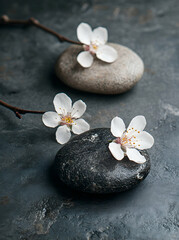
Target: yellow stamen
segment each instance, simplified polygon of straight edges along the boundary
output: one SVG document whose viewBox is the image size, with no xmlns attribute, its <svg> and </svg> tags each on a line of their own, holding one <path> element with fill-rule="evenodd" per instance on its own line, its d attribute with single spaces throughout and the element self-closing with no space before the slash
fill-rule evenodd
<svg viewBox="0 0 179 240">
<path fill-rule="evenodd" d="M 62 121 L 66 123 L 67 124 L 72 124 L 74 122 L 70 116 L 64 116 L 62 119 Z"/>
<path fill-rule="evenodd" d="M 92 44 L 93 49 L 97 50 L 98 46 L 94 44 Z"/>
</svg>

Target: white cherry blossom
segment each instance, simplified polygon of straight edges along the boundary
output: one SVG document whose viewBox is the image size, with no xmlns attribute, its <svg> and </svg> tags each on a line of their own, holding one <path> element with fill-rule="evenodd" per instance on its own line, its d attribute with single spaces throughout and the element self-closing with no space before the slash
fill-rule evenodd
<svg viewBox="0 0 179 240">
<path fill-rule="evenodd" d="M 94 58 L 93 56 L 96 55 L 97 58 L 105 62 L 110 63 L 114 62 L 117 59 L 118 55 L 116 50 L 112 47 L 108 45 L 106 45 L 108 38 L 108 33 L 106 28 L 100 27 L 96 28 L 92 31 L 91 27 L 89 24 L 85 23 L 81 23 L 77 28 L 77 36 L 80 42 L 84 44 L 83 46 L 85 51 L 80 52 L 77 58 L 78 63 L 85 68 L 87 68 L 91 66 L 93 62 Z"/>
<path fill-rule="evenodd" d="M 58 126 L 59 126 L 56 132 L 56 139 L 58 143 L 63 144 L 64 144 L 69 141 L 69 140 L 71 136 L 71 131 L 76 134 L 80 134 L 84 132 L 89 130 L 90 128 L 89 124 L 83 119 L 80 118 L 84 113 L 86 110 L 86 104 L 81 100 L 76 101 L 72 107 L 72 102 L 70 98 L 64 93 L 60 93 L 55 96 L 53 102 L 56 112 L 48 111 L 50 112 L 45 112 L 42 117 L 42 120 L 44 124 L 48 127 L 54 128 Z"/>
<path fill-rule="evenodd" d="M 128 127 L 126 131 L 126 129 L 125 125 L 122 119 L 118 117 L 113 118 L 111 122 L 111 132 L 116 138 L 109 145 L 109 149 L 114 157 L 118 160 L 122 160 L 126 154 L 129 159 L 130 160 L 140 164 L 145 162 L 146 161 L 145 157 L 141 155 L 139 151 L 137 149 L 141 150 L 148 149 L 152 147 L 154 143 L 154 139 L 150 134 L 145 131 L 143 131 L 146 125 L 146 120 L 144 116 L 137 116 L 133 118 Z"/>
</svg>

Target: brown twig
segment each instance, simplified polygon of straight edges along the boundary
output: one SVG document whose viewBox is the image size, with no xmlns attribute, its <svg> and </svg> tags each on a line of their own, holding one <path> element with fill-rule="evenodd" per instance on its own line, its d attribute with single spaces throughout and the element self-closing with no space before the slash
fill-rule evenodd
<svg viewBox="0 0 179 240">
<path fill-rule="evenodd" d="M 3 15 L 0 19 L 0 25 L 25 25 L 29 26 L 32 25 L 45 31 L 55 36 L 59 39 L 60 42 L 69 42 L 69 43 L 82 45 L 82 43 L 80 42 L 71 40 L 61 35 L 49 28 L 39 23 L 39 21 L 32 17 L 26 20 L 20 20 L 10 19 L 7 15 Z M 22 116 L 21 114 L 31 113 L 32 114 L 42 114 L 45 112 L 43 111 L 39 111 L 27 110 L 16 107 L 13 106 L 1 100 L 0 101 L 0 105 L 1 105 L 9 109 L 14 112 L 16 116 L 20 119 L 22 118 Z"/>
<path fill-rule="evenodd" d="M 82 45 L 82 43 L 80 42 L 71 40 L 61 35 L 49 28 L 48 28 L 45 26 L 41 24 L 40 23 L 39 21 L 32 17 L 26 20 L 20 20 L 10 19 L 7 15 L 3 15 L 0 19 L 0 25 L 32 25 L 45 31 L 57 37 L 60 41 L 61 42 L 69 42 L 69 43 Z"/>
<path fill-rule="evenodd" d="M 30 113 L 33 114 L 42 114 L 46 112 L 42 111 L 39 111 L 27 110 L 16 107 L 13 106 L 1 100 L 0 101 L 0 105 L 1 105 L 9 109 L 15 113 L 16 117 L 18 117 L 20 120 L 22 117 L 21 113 L 22 114 Z"/>
</svg>

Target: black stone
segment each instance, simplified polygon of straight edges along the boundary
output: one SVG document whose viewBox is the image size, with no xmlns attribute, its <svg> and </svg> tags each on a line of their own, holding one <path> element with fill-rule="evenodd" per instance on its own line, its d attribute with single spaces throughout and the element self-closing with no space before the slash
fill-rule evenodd
<svg viewBox="0 0 179 240">
<path fill-rule="evenodd" d="M 114 139 L 108 128 L 97 128 L 99 129 L 94 129 L 75 137 L 70 141 L 66 145 L 60 149 L 56 156 L 55 163 L 55 170 L 58 176 L 62 182 L 71 187 L 84 192 L 93 193 L 107 193 L 120 192 L 128 190 L 134 187 L 140 183 L 148 174 L 150 169 L 150 160 L 148 155 L 146 151 L 141 151 L 141 154 L 145 156 L 147 160 L 144 164 L 138 164 L 129 160 L 126 156 L 122 161 L 118 161 L 113 157 L 108 148 L 109 141 Z"/>
</svg>

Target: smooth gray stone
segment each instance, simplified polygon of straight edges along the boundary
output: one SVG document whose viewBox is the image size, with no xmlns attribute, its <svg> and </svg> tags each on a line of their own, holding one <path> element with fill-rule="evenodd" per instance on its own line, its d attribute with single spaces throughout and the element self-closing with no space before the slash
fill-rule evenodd
<svg viewBox="0 0 179 240">
<path fill-rule="evenodd" d="M 110 45 L 116 49 L 118 53 L 118 59 L 114 62 L 110 64 L 104 62 L 100 60 L 95 57 L 93 64 L 90 68 L 83 68 L 77 61 L 77 55 L 83 50 L 82 46 L 74 45 L 71 46 L 64 51 L 59 58 L 56 64 L 55 71 L 56 69 L 56 74 L 62 82 L 63 81 L 66 85 L 79 90 L 95 93 L 104 94 L 118 94 L 127 91 L 133 87 L 141 78 L 143 74 L 144 70 L 144 66 L 143 62 L 139 56 L 135 52 L 128 48 L 121 45 L 117 44 L 110 43 Z"/>
<path fill-rule="evenodd" d="M 121 161 L 116 160 L 111 154 L 108 148 L 109 141 L 115 138 L 110 134 L 110 129 L 106 128 L 97 128 L 89 131 L 75 137 L 71 140 L 63 147 L 59 151 L 56 156 L 55 165 L 55 170 L 57 175 L 63 183 L 67 185 L 80 191 L 91 193 L 109 193 L 120 192 L 128 190 L 136 186 L 148 175 L 150 168 L 150 160 L 148 155 L 146 151 L 140 151 L 146 157 L 147 161 L 143 164 L 138 164 L 131 161 L 126 157 Z"/>
</svg>

